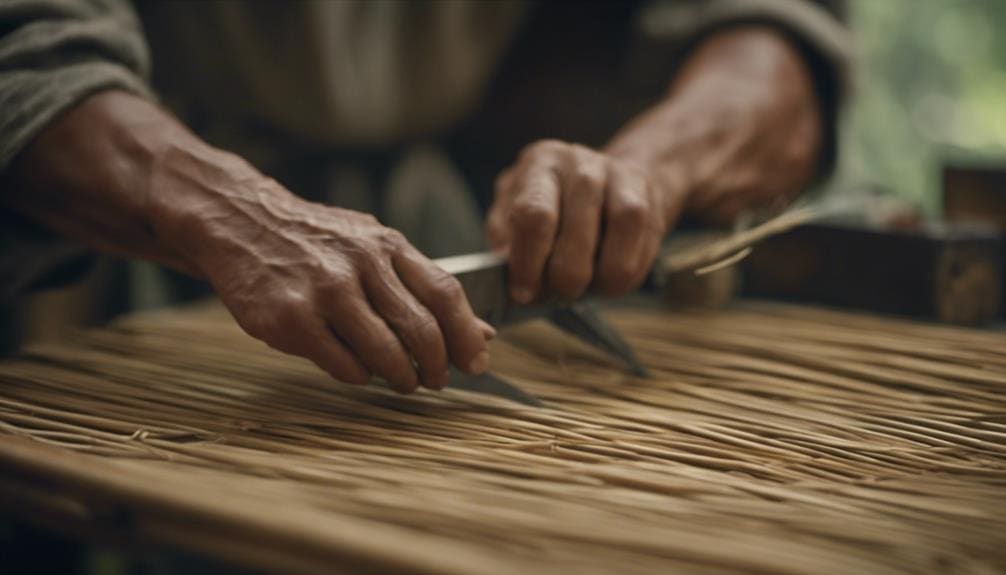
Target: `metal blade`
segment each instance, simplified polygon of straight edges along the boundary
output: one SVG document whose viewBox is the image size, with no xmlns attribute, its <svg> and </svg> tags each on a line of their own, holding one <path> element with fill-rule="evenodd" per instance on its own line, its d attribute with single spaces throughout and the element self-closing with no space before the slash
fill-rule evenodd
<svg viewBox="0 0 1006 575">
<path fill-rule="evenodd" d="M 505 256 L 490 252 L 484 252 L 438 259 L 434 262 L 459 280 L 476 315 L 494 325 L 517 322 L 542 317 L 547 318 L 559 328 L 593 346 L 619 359 L 631 374 L 641 377 L 649 377 L 648 371 L 641 365 L 631 347 L 612 326 L 607 323 L 592 304 L 585 302 L 562 304 L 553 302 L 524 306 L 510 306 L 507 287 L 507 264 Z"/>
<path fill-rule="evenodd" d="M 463 288 L 474 313 L 479 317 L 493 325 L 498 325 L 504 316 L 508 303 L 506 279 L 506 260 L 504 256 L 490 252 L 483 252 L 437 259 L 434 262 L 445 271 L 458 279 Z"/>
<path fill-rule="evenodd" d="M 496 396 L 525 405 L 535 407 L 542 407 L 543 403 L 538 399 L 522 390 L 518 387 L 503 380 L 487 372 L 477 375 L 466 374 L 451 368 L 449 376 L 448 388 L 457 389 Z"/>
<path fill-rule="evenodd" d="M 638 360 L 632 348 L 622 337 L 620 333 L 603 318 L 595 305 L 586 301 L 582 301 L 554 308 L 549 317 L 551 322 L 564 331 L 620 360 L 629 372 L 636 376 L 645 378 L 650 376 L 649 372 Z"/>
</svg>

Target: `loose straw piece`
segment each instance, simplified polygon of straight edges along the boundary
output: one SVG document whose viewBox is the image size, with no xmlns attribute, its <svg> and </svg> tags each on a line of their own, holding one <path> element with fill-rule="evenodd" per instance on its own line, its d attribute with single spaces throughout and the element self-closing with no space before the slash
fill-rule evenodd
<svg viewBox="0 0 1006 575">
<path fill-rule="evenodd" d="M 819 207 L 803 207 L 789 210 L 757 226 L 683 251 L 667 254 L 658 266 L 662 274 L 678 273 L 714 265 L 731 257 L 762 240 L 819 218 L 827 212 Z"/>
<path fill-rule="evenodd" d="M 705 275 L 733 265 L 747 257 L 752 252 L 752 248 L 750 246 L 743 249 L 735 254 L 710 265 L 696 269 L 693 273 L 698 276 Z"/>
<path fill-rule="evenodd" d="M 434 573 L 776 573 L 799 574 L 991 573 L 1006 571 L 1006 337 L 1000 334 L 783 305 L 747 304 L 720 311 L 623 311 L 609 315 L 654 375 L 647 380 L 630 379 L 597 354 L 542 323 L 518 326 L 493 342 L 493 371 L 545 400 L 549 408 L 535 409 L 457 390 L 401 397 L 380 388 L 339 385 L 307 362 L 277 353 L 242 334 L 218 305 L 135 316 L 104 330 L 85 332 L 65 343 L 39 345 L 0 365 L 0 504 L 11 513 L 80 533 L 184 547 L 246 566 L 288 573 L 395 571 Z"/>
</svg>

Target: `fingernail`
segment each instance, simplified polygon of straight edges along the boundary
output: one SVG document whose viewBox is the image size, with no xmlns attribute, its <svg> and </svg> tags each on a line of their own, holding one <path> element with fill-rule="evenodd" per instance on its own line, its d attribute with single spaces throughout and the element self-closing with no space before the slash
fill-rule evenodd
<svg viewBox="0 0 1006 575">
<path fill-rule="evenodd" d="M 526 304 L 531 302 L 534 298 L 534 294 L 532 290 L 528 288 L 524 287 L 514 287 L 512 290 L 512 296 L 515 301 L 519 303 Z"/>
<path fill-rule="evenodd" d="M 489 355 L 488 351 L 482 351 L 474 357 L 468 366 L 468 371 L 473 374 L 481 374 L 487 370 L 489 361 Z"/>
</svg>

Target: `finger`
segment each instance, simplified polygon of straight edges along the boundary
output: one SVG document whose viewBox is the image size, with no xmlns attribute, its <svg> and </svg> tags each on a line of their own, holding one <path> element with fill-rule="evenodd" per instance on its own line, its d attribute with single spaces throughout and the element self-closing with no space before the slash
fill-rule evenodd
<svg viewBox="0 0 1006 575">
<path fill-rule="evenodd" d="M 334 331 L 350 348 L 364 365 L 373 373 L 386 380 L 394 390 L 404 393 L 412 392 L 418 385 L 418 377 L 411 360 L 401 341 L 392 331 L 382 318 L 378 316 L 365 296 L 361 287 L 357 286 L 349 293 L 343 293 L 333 303 L 333 311 L 329 321 Z"/>
<path fill-rule="evenodd" d="M 594 270 L 607 175 L 604 163 L 589 156 L 581 155 L 562 167 L 559 178 L 562 186 L 560 224 L 548 265 L 548 288 L 559 297 L 571 300 L 581 297 L 589 286 Z"/>
<path fill-rule="evenodd" d="M 559 182 L 551 164 L 544 162 L 532 163 L 523 173 L 514 176 L 514 197 L 507 221 L 511 236 L 509 266 L 511 298 L 520 303 L 529 303 L 540 293 L 543 273 L 554 244 L 558 223 L 560 204 Z"/>
<path fill-rule="evenodd" d="M 640 252 L 639 260 L 635 264 L 636 273 L 630 277 L 627 289 L 631 291 L 639 287 L 645 280 L 651 270 L 658 255 L 664 234 L 648 234 L 643 247 Z"/>
<path fill-rule="evenodd" d="M 308 359 L 334 378 L 345 383 L 363 385 L 367 383 L 370 377 L 370 372 L 337 338 L 323 318 L 313 315 L 302 307 L 280 311 L 281 306 L 261 306 L 254 315 L 241 314 L 238 321 L 249 334 L 264 341 L 271 347 L 279 351 Z"/>
<path fill-rule="evenodd" d="M 398 336 L 417 366 L 423 385 L 431 389 L 442 389 L 447 383 L 448 358 L 443 335 L 435 318 L 405 287 L 390 264 L 364 276 L 364 288 L 375 309 Z"/>
<path fill-rule="evenodd" d="M 639 287 L 645 280 L 652 268 L 660 249 L 661 243 L 667 231 L 654 231 L 651 233 L 643 233 L 643 244 L 638 253 L 637 259 L 629 263 L 628 267 L 633 271 L 627 274 L 624 291 L 631 291 Z"/>
<path fill-rule="evenodd" d="M 654 236 L 660 237 L 663 231 L 658 229 L 658 212 L 650 202 L 648 185 L 643 178 L 623 171 L 613 170 L 609 175 L 609 188 L 605 197 L 604 214 L 605 234 L 602 244 L 596 277 L 596 285 L 601 291 L 610 295 L 621 294 L 631 289 L 646 271 L 645 249 Z"/>
<path fill-rule="evenodd" d="M 496 179 L 494 190 L 494 199 L 487 216 L 486 225 L 487 237 L 492 248 L 497 251 L 505 250 L 509 246 L 511 237 L 509 228 L 507 224 L 507 216 L 509 212 L 512 198 L 511 192 L 514 172 L 514 168 L 505 169 Z"/>
<path fill-rule="evenodd" d="M 489 357 L 487 348 L 485 324 L 475 316 L 459 282 L 413 248 L 409 247 L 398 253 L 393 260 L 394 268 L 405 286 L 434 316 L 442 332 L 451 362 L 468 373 L 481 373 L 487 369 Z"/>
<path fill-rule="evenodd" d="M 370 380 L 370 372 L 356 357 L 353 352 L 340 342 L 329 326 L 319 319 L 318 325 L 310 331 L 310 340 L 305 342 L 302 355 L 313 362 L 335 379 L 345 383 L 357 385 L 364 385 Z"/>
<path fill-rule="evenodd" d="M 486 341 L 490 341 L 494 339 L 496 335 L 496 329 L 482 319 L 478 318 L 477 317 L 477 321 L 482 331 L 483 335 Z"/>
</svg>

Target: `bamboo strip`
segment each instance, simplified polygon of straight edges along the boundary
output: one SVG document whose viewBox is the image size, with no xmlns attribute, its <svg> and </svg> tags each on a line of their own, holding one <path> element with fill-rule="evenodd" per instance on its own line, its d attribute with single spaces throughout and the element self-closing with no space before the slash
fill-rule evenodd
<svg viewBox="0 0 1006 575">
<path fill-rule="evenodd" d="M 749 304 L 726 310 L 665 312 L 624 310 L 610 315 L 655 376 L 644 381 L 627 376 L 598 354 L 542 324 L 521 325 L 493 343 L 493 370 L 544 399 L 546 408 L 534 409 L 458 390 L 401 397 L 381 388 L 341 386 L 304 361 L 280 355 L 241 334 L 218 305 L 137 316 L 66 342 L 36 346 L 0 367 L 0 494 L 14 511 L 117 539 L 149 540 L 213 554 L 228 561 L 293 573 L 389 569 L 433 573 L 880 573 L 986 573 L 1006 571 L 1006 338 L 1001 334 L 776 304 Z"/>
</svg>

